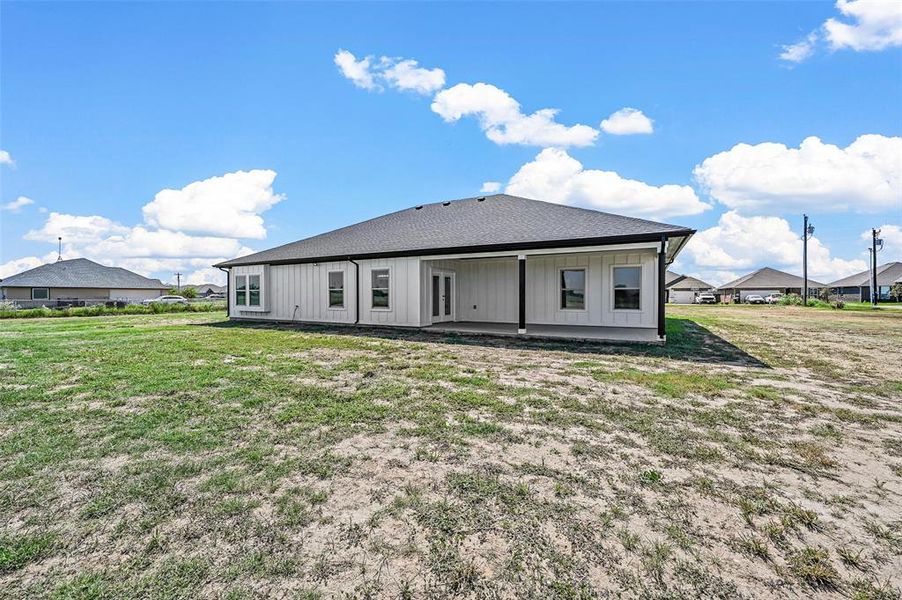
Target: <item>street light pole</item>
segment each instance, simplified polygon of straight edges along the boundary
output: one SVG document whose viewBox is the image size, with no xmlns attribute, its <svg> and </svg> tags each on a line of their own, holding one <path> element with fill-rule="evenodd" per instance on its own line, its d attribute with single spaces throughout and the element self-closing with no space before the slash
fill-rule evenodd
<svg viewBox="0 0 902 600">
<path fill-rule="evenodd" d="M 877 237 L 880 235 L 880 229 L 872 228 L 872 235 L 871 262 L 871 281 L 872 285 L 871 302 L 873 307 L 877 307 L 878 302 L 879 290 L 877 279 L 877 251 L 883 247 L 883 240 Z"/>
<path fill-rule="evenodd" d="M 807 214 L 803 214 L 803 306 L 807 306 L 808 298 L 808 285 L 807 262 L 807 248 L 808 240 L 812 237 L 815 230 L 814 226 L 809 224 L 809 219 Z"/>
</svg>

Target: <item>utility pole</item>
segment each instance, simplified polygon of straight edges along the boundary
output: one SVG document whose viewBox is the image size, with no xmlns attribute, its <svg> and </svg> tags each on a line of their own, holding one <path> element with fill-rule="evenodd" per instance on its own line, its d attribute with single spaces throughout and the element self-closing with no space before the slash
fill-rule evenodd
<svg viewBox="0 0 902 600">
<path fill-rule="evenodd" d="M 182 274 L 178 272 L 176 273 L 175 273 L 177 277 L 177 291 L 179 292 L 181 291 L 180 286 L 180 278 Z"/>
<path fill-rule="evenodd" d="M 883 246 L 883 240 L 877 237 L 880 235 L 880 229 L 872 228 L 871 265 L 871 286 L 872 290 L 871 297 L 871 302 L 873 307 L 877 307 L 879 292 L 879 287 L 877 281 L 877 253 Z"/>
<path fill-rule="evenodd" d="M 813 235 L 815 229 L 813 225 L 809 225 L 809 219 L 807 214 L 803 214 L 803 306 L 807 306 L 808 298 L 808 285 L 807 262 L 807 249 L 808 241 Z"/>
</svg>

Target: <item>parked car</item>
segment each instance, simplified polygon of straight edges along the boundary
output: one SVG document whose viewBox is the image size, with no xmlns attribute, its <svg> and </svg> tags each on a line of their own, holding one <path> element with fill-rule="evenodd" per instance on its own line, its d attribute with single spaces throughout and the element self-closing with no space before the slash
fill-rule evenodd
<svg viewBox="0 0 902 600">
<path fill-rule="evenodd" d="M 745 297 L 746 304 L 764 304 L 765 300 L 762 296 L 758 295 L 749 295 Z"/>
<path fill-rule="evenodd" d="M 143 301 L 143 305 L 149 305 L 154 303 L 169 304 L 188 304 L 187 299 L 181 296 L 175 295 L 164 295 L 156 298 L 148 299 Z"/>
<path fill-rule="evenodd" d="M 717 299 L 715 295 L 711 293 L 700 293 L 695 299 L 695 304 L 717 304 Z"/>
<path fill-rule="evenodd" d="M 777 304 L 784 295 L 781 293 L 773 293 L 765 297 L 765 303 L 770 304 Z"/>
<path fill-rule="evenodd" d="M 203 299 L 210 300 L 221 300 L 225 299 L 225 294 L 221 293 L 212 293 L 208 295 Z"/>
</svg>

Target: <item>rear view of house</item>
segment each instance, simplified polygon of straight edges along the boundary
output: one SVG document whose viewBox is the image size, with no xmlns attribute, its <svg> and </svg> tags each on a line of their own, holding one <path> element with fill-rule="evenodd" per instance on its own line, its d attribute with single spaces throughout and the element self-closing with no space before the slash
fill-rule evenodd
<svg viewBox="0 0 902 600">
<path fill-rule="evenodd" d="M 110 301 L 137 302 L 165 294 L 167 289 L 161 281 L 148 278 L 122 268 L 105 266 L 83 258 L 79 258 L 46 264 L 0 280 L 0 294 L 4 300 L 14 301 L 23 306 L 37 306 L 64 303 L 78 304 L 87 301 Z"/>
<path fill-rule="evenodd" d="M 683 227 L 505 195 L 496 195 L 416 206 L 344 228 L 216 265 L 229 270 L 229 314 L 232 319 L 243 319 L 415 327 L 483 333 L 643 341 L 664 341 L 664 272 L 694 231 Z"/>
</svg>

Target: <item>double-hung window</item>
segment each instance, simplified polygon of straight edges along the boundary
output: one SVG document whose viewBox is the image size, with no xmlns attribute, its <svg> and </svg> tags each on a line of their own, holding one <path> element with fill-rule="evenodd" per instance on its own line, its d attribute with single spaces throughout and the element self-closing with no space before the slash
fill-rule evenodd
<svg viewBox="0 0 902 600">
<path fill-rule="evenodd" d="M 261 275 L 258 274 L 254 275 L 235 275 L 235 304 L 238 306 L 246 306 L 259 307 L 261 304 Z"/>
<path fill-rule="evenodd" d="M 375 308 L 388 309 L 390 300 L 389 296 L 390 292 L 390 271 L 387 269 L 375 269 L 371 271 L 372 307 Z"/>
<path fill-rule="evenodd" d="M 586 269 L 561 269 L 560 274 L 560 308 L 564 310 L 585 310 Z"/>
<path fill-rule="evenodd" d="M 344 271 L 333 271 L 328 273 L 328 300 L 330 308 L 344 308 Z"/>
<path fill-rule="evenodd" d="M 613 267 L 613 274 L 614 300 L 614 309 L 627 310 L 639 310 L 641 306 L 640 302 L 641 298 L 641 267 L 635 266 L 629 267 Z"/>
</svg>

